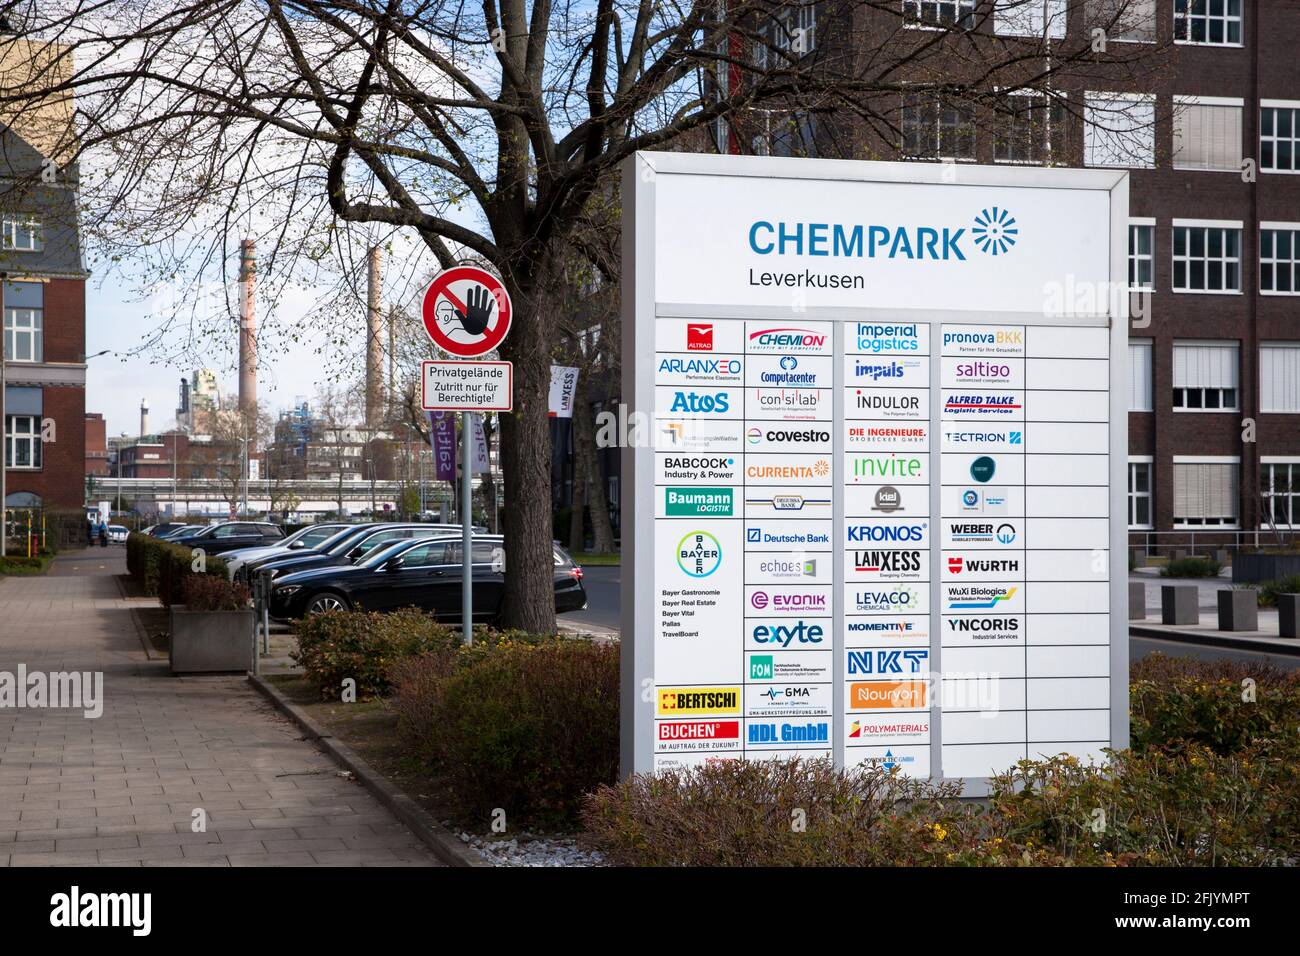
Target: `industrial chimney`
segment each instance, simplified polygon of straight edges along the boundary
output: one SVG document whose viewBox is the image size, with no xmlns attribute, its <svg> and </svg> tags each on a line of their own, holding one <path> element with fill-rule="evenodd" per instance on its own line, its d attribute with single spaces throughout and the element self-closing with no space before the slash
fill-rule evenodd
<svg viewBox="0 0 1300 956">
<path fill-rule="evenodd" d="M 148 422 L 149 408 L 147 398 L 142 398 L 140 409 L 140 437 L 143 438 L 149 435 L 149 420 Z"/>
<path fill-rule="evenodd" d="M 366 369 L 366 421 L 372 427 L 379 426 L 383 415 L 383 379 L 382 346 L 383 327 L 382 312 L 381 271 L 382 267 L 381 250 L 376 246 L 369 249 L 368 262 L 367 314 Z"/>
<path fill-rule="evenodd" d="M 239 274 L 240 294 L 239 369 L 238 400 L 240 411 L 251 414 L 257 409 L 257 376 L 256 371 L 257 355 L 255 297 L 256 277 L 256 263 L 255 244 L 253 240 L 242 240 L 240 247 L 240 270 Z"/>
</svg>

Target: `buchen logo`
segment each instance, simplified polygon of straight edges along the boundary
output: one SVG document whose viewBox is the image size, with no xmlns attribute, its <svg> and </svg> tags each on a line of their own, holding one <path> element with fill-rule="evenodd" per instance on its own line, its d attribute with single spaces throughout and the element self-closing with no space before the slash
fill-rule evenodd
<svg viewBox="0 0 1300 956">
<path fill-rule="evenodd" d="M 693 740 L 739 740 L 739 721 L 665 721 L 656 723 L 657 737 L 660 741 Z"/>
<path fill-rule="evenodd" d="M 660 688 L 657 697 L 657 712 L 660 716 L 723 714 L 734 713 L 740 709 L 740 687 L 693 687 L 691 688 Z"/>
<path fill-rule="evenodd" d="M 715 572 L 720 565 L 722 557 L 722 550 L 719 542 L 712 534 L 702 531 L 696 531 L 686 534 L 679 542 L 677 548 L 677 563 L 684 572 L 693 577 L 706 577 Z"/>
</svg>

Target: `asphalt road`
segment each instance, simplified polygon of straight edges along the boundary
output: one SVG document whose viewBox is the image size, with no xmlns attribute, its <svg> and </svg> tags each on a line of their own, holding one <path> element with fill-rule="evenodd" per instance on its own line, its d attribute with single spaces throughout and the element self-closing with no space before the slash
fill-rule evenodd
<svg viewBox="0 0 1300 956">
<path fill-rule="evenodd" d="M 621 623 L 621 598 L 620 593 L 621 567 L 584 567 L 584 583 L 588 596 L 588 606 L 586 610 L 563 615 L 563 620 L 575 623 L 584 623 L 617 630 Z M 1300 669 L 1300 656 L 1201 646 L 1155 639 L 1132 637 L 1130 641 L 1130 659 L 1136 660 L 1158 651 L 1168 656 L 1189 656 L 1210 660 L 1230 659 L 1249 660 L 1265 660 L 1281 668 L 1289 670 Z M 1213 589 L 1226 586 L 1223 582 L 1207 582 L 1204 589 L 1207 597 L 1202 603 L 1213 607 Z M 1154 592 L 1148 599 L 1158 604 L 1158 588 L 1161 580 L 1145 581 Z"/>
</svg>

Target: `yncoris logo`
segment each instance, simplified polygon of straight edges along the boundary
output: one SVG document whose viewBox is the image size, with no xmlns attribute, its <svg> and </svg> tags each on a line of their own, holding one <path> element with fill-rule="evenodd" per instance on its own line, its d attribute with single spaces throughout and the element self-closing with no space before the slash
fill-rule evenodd
<svg viewBox="0 0 1300 956">
<path fill-rule="evenodd" d="M 713 335 L 714 329 L 712 324 L 687 323 L 687 351 L 713 351 Z"/>
</svg>

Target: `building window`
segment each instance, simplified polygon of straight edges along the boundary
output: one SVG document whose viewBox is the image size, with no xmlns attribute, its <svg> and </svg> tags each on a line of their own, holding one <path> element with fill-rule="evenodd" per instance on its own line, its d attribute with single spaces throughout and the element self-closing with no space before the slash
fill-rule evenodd
<svg viewBox="0 0 1300 956">
<path fill-rule="evenodd" d="M 1065 37 L 1067 14 L 1067 0 L 997 0 L 994 23 L 994 30 L 997 35 L 1061 39 Z"/>
<path fill-rule="evenodd" d="M 1154 243 L 1155 227 L 1153 222 L 1152 223 L 1130 224 L 1129 231 L 1128 271 L 1130 289 L 1154 289 Z"/>
<path fill-rule="evenodd" d="M 41 227 L 39 219 L 31 216 L 15 215 L 7 215 L 0 218 L 0 248 L 13 251 L 37 252 L 42 249 Z"/>
<path fill-rule="evenodd" d="M 1128 466 L 1128 528 L 1145 529 L 1152 527 L 1152 473 L 1153 465 L 1151 461 L 1130 459 Z"/>
<path fill-rule="evenodd" d="M 1211 225 L 1180 225 L 1176 220 L 1173 229 L 1173 290 L 1179 292 L 1240 292 L 1240 247 L 1241 229 L 1239 224 L 1231 226 Z"/>
<path fill-rule="evenodd" d="M 974 24 L 974 16 L 975 0 L 903 0 L 905 22 L 910 26 L 941 27 L 958 27 L 962 29 L 971 29 Z"/>
<path fill-rule="evenodd" d="M 1238 483 L 1239 459 L 1180 459 L 1175 457 L 1173 461 L 1174 489 L 1174 525 L 1181 527 L 1235 527 L 1238 523 Z"/>
<path fill-rule="evenodd" d="M 1142 168 L 1154 168 L 1154 101 L 1148 97 L 1101 93 L 1087 93 L 1085 104 L 1085 165 L 1092 167 Z"/>
<path fill-rule="evenodd" d="M 7 419 L 7 427 L 5 439 L 5 466 L 12 469 L 39 469 L 42 465 L 41 423 L 39 417 L 27 415 L 9 415 Z"/>
<path fill-rule="evenodd" d="M 999 162 L 1034 164 L 1050 164 L 1054 157 L 1063 158 L 1063 141 L 1065 125 L 1065 107 L 1059 100 L 1030 93 L 1019 93 L 1002 98 L 1008 112 L 998 114 L 998 130 L 994 146 L 994 159 Z"/>
<path fill-rule="evenodd" d="M 1202 99 L 1175 97 L 1173 121 L 1173 166 L 1180 169 L 1240 171 L 1242 162 L 1242 106 L 1240 102 L 1212 102 Z"/>
<path fill-rule="evenodd" d="M 1149 339 L 1129 341 L 1129 376 L 1130 380 L 1129 399 L 1129 411 L 1149 412 L 1153 410 L 1152 367 L 1153 342 Z"/>
<path fill-rule="evenodd" d="M 1294 172 L 1300 169 L 1300 108 L 1287 106 L 1262 106 L 1260 113 L 1260 169 L 1280 172 Z"/>
<path fill-rule="evenodd" d="M 1156 38 L 1156 0 L 1087 0 L 1085 10 L 1088 29 L 1101 29 L 1108 40 L 1135 42 L 1154 42 Z"/>
<path fill-rule="evenodd" d="M 929 98 L 904 104 L 902 112 L 903 151 L 907 158 L 937 160 L 973 160 L 975 156 L 975 127 L 971 112 L 966 108 L 945 104 Z"/>
<path fill-rule="evenodd" d="M 1176 41 L 1187 43 L 1230 45 L 1241 45 L 1242 5 L 1241 0 L 1174 0 L 1174 36 Z"/>
<path fill-rule="evenodd" d="M 1300 295 L 1300 224 L 1262 224 L 1260 235 L 1260 292 L 1264 294 L 1281 295 Z"/>
<path fill-rule="evenodd" d="M 1238 347 L 1237 343 L 1201 342 L 1176 343 L 1173 347 L 1173 408 L 1177 410 L 1198 411 L 1238 411 Z"/>
<path fill-rule="evenodd" d="M 1260 474 L 1260 491 L 1263 507 L 1262 524 L 1268 526 L 1289 527 L 1300 524 L 1300 459 L 1286 460 L 1262 460 Z"/>
<path fill-rule="evenodd" d="M 1263 343 L 1260 348 L 1260 406 L 1263 413 L 1300 413 L 1300 343 L 1276 343 Z"/>
<path fill-rule="evenodd" d="M 18 362 L 41 362 L 43 358 L 43 318 L 41 309 L 27 308 L 6 308 L 4 316 L 4 336 L 5 354 L 9 361 Z"/>
</svg>

